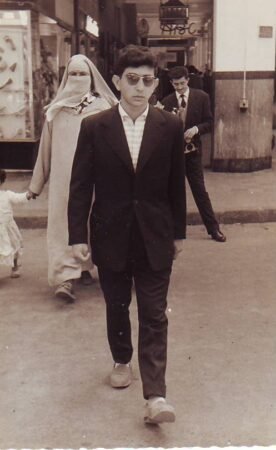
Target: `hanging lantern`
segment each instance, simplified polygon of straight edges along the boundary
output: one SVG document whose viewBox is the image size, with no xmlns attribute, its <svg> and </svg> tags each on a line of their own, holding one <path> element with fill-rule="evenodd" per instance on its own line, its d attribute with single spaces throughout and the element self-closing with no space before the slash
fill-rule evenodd
<svg viewBox="0 0 276 450">
<path fill-rule="evenodd" d="M 181 34 L 184 33 L 187 28 L 188 18 L 189 18 L 188 11 L 188 6 L 184 4 L 179 0 L 169 0 L 165 2 L 161 0 L 160 2 L 159 13 L 160 27 L 163 32 L 168 31 L 170 32 L 177 31 Z"/>
</svg>

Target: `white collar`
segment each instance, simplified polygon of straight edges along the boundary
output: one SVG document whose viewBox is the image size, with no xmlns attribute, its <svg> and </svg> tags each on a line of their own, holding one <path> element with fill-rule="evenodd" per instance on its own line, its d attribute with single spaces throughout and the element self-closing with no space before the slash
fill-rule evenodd
<svg viewBox="0 0 276 450">
<path fill-rule="evenodd" d="M 179 94 L 179 92 L 175 91 L 178 102 L 179 101 L 181 96 L 184 95 L 184 98 L 187 100 L 188 99 L 190 90 L 189 87 L 188 87 L 184 94 Z"/>
<path fill-rule="evenodd" d="M 120 101 L 118 108 L 119 114 L 121 115 L 122 119 L 127 118 L 131 119 L 133 121 L 131 117 L 129 115 L 124 109 L 121 104 L 121 102 Z M 142 119 L 146 120 L 146 118 L 148 114 L 149 108 L 149 103 L 146 108 L 142 113 L 140 116 L 139 115 L 135 121 L 138 119 Z"/>
</svg>

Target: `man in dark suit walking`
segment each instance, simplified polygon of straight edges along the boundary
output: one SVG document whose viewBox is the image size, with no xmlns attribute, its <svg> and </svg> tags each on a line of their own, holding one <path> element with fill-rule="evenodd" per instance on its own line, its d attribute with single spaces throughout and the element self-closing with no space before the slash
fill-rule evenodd
<svg viewBox="0 0 276 450">
<path fill-rule="evenodd" d="M 173 67 L 169 72 L 169 76 L 175 92 L 167 96 L 161 101 L 166 111 L 174 112 L 182 118 L 184 125 L 185 152 L 186 168 L 186 175 L 195 201 L 208 234 L 216 241 L 221 242 L 225 242 L 226 238 L 220 229 L 212 207 L 210 199 L 205 187 L 202 163 L 202 146 L 200 136 L 203 134 L 211 131 L 213 120 L 208 95 L 201 90 L 188 87 L 189 79 L 188 69 L 182 66 Z"/>
<path fill-rule="evenodd" d="M 115 388 L 127 387 L 131 382 L 131 360 L 133 351 L 131 339 L 131 325 L 129 315 L 132 283 L 135 282 L 139 323 L 138 356 L 144 397 L 147 401 L 145 419 L 149 423 L 173 422 L 175 418 L 174 408 L 167 403 L 165 378 L 167 345 L 167 295 L 173 260 L 181 250 L 186 227 L 185 178 L 185 165 L 183 151 L 183 125 L 179 118 L 149 105 L 148 100 L 159 82 L 155 77 L 155 60 L 147 47 L 129 46 L 121 51 L 113 81 L 121 96 L 120 104 L 111 109 L 82 121 L 72 172 L 68 211 L 69 225 L 69 242 L 73 247 L 74 255 L 82 261 L 88 257 L 87 234 L 87 224 L 93 192 L 95 196 L 90 220 L 91 226 L 91 242 L 93 261 L 97 265 L 101 287 L 106 301 L 107 333 L 114 364 L 110 377 L 111 386 Z"/>
</svg>

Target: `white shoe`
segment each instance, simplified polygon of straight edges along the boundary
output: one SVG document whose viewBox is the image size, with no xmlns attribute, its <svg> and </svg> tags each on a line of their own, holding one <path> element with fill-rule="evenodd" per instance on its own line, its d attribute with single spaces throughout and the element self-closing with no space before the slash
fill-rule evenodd
<svg viewBox="0 0 276 450">
<path fill-rule="evenodd" d="M 146 412 L 144 418 L 144 422 L 150 424 L 157 424 L 166 422 L 170 423 L 175 422 L 176 417 L 175 412 L 173 406 L 169 405 L 164 398 L 160 397 L 153 401 L 149 400 L 146 405 Z"/>
<path fill-rule="evenodd" d="M 110 383 L 113 388 L 124 388 L 128 387 L 131 383 L 132 379 L 132 373 L 131 369 L 130 364 L 125 364 L 115 363 L 112 371 L 110 375 Z"/>
</svg>

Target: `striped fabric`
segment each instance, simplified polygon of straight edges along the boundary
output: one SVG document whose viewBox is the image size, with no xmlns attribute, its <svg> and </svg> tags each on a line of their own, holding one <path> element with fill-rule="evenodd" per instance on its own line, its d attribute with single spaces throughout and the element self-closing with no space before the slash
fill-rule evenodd
<svg viewBox="0 0 276 450">
<path fill-rule="evenodd" d="M 131 118 L 125 111 L 119 103 L 119 112 L 121 117 L 129 149 L 133 164 L 134 169 L 136 170 L 137 163 L 144 131 L 145 123 L 149 108 L 148 105 L 146 109 L 134 122 Z"/>
</svg>

